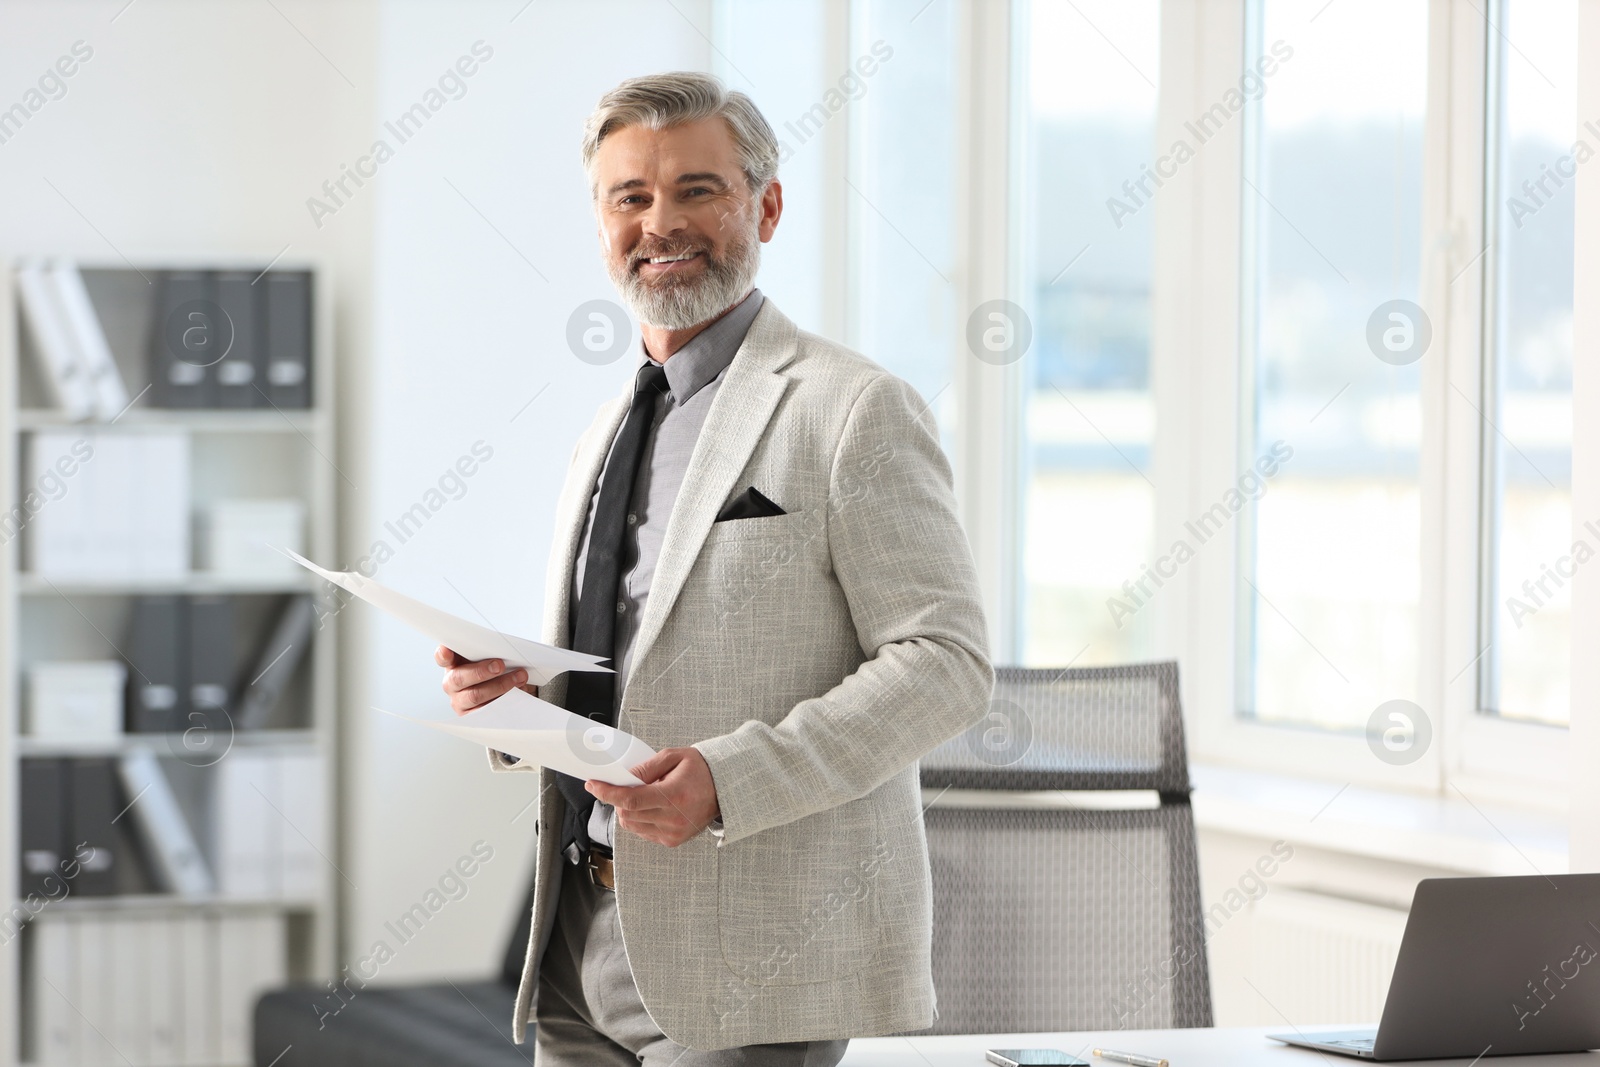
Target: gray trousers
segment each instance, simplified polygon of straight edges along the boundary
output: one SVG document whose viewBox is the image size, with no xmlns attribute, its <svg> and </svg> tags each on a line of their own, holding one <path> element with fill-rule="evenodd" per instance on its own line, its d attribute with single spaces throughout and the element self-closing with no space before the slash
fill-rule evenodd
<svg viewBox="0 0 1600 1067">
<path fill-rule="evenodd" d="M 586 870 L 564 862 L 555 924 L 539 970 L 535 1015 L 535 1067 L 802 1067 L 834 1067 L 843 1057 L 849 1040 L 761 1044 L 715 1051 L 691 1050 L 670 1040 L 656 1027 L 639 997 L 623 944 L 614 893 L 592 883 Z"/>
</svg>

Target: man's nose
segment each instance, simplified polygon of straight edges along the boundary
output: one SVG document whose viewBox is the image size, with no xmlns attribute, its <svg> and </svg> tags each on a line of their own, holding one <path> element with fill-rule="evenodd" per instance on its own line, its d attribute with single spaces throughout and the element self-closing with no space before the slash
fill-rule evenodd
<svg viewBox="0 0 1600 1067">
<path fill-rule="evenodd" d="M 671 198 L 658 198 L 642 215 L 641 224 L 645 234 L 658 237 L 666 237 L 680 233 L 687 228 L 688 221 L 687 214 L 679 204 Z"/>
</svg>

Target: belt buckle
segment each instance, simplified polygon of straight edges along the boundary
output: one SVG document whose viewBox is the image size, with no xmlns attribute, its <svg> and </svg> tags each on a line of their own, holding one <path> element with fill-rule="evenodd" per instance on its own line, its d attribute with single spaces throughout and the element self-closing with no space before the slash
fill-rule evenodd
<svg viewBox="0 0 1600 1067">
<path fill-rule="evenodd" d="M 613 856 L 593 845 L 584 856 L 584 864 L 592 884 L 608 890 L 615 891 Z"/>
</svg>

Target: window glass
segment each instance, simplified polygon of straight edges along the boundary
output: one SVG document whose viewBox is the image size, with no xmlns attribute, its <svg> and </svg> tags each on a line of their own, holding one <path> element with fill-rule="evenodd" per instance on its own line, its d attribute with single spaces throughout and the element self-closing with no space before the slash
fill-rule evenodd
<svg viewBox="0 0 1600 1067">
<path fill-rule="evenodd" d="M 1149 462 L 1156 418 L 1150 389 L 1151 281 L 1156 183 L 1149 177 L 1154 145 L 1159 65 L 1159 4 L 1154 0 L 1042 1 L 1020 7 L 1017 90 L 1024 102 L 1017 155 L 1022 183 L 1017 240 L 1025 270 L 1020 289 L 1032 334 L 1023 369 L 1022 476 L 1021 659 L 1030 665 L 1124 663 L 1150 656 L 1158 601 L 1124 591 L 1150 561 L 1155 500 Z"/>
<path fill-rule="evenodd" d="M 831 83 L 851 100 L 852 150 L 846 191 L 859 283 L 850 295 L 851 341 L 874 361 L 911 383 L 931 406 L 949 442 L 953 410 L 952 359 L 957 337 L 954 310 L 954 158 L 956 98 L 954 3 L 947 0 L 859 0 L 854 4 L 849 63 Z"/>
<path fill-rule="evenodd" d="M 1216 487 L 1219 522 L 1234 525 L 1239 543 L 1237 710 L 1260 720 L 1338 728 L 1362 728 L 1379 703 L 1415 698 L 1418 678 L 1420 359 L 1432 335 L 1419 301 L 1423 129 L 1428 48 L 1428 5 L 1419 0 L 1259 0 L 1249 8 L 1245 67 L 1275 60 L 1244 113 L 1241 451 L 1238 462 L 1243 504 Z"/>
<path fill-rule="evenodd" d="M 1485 602 L 1480 708 L 1507 717 L 1565 725 L 1569 717 L 1570 645 L 1570 580 L 1576 560 L 1600 550 L 1600 533 L 1571 530 L 1572 362 L 1575 137 L 1594 143 L 1594 131 L 1579 131 L 1576 108 L 1576 0 L 1506 0 L 1495 14 L 1499 32 L 1491 35 L 1489 189 L 1496 191 L 1488 207 L 1493 241 L 1486 258 L 1490 275 L 1484 407 Z"/>
</svg>

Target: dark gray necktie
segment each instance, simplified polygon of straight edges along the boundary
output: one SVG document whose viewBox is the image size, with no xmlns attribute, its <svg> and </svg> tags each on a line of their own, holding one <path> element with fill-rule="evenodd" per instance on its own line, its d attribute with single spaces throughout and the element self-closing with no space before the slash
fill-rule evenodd
<svg viewBox="0 0 1600 1067">
<path fill-rule="evenodd" d="M 668 389 L 664 367 L 651 361 L 640 367 L 630 408 L 615 439 L 601 483 L 588 538 L 583 579 L 572 631 L 572 649 L 612 660 L 615 652 L 615 627 L 618 614 L 622 553 L 631 498 L 639 466 L 653 428 L 657 397 Z M 565 707 L 574 714 L 613 726 L 617 675 L 609 672 L 572 672 L 569 677 Z M 561 844 L 562 851 L 575 842 L 581 850 L 591 845 L 586 826 L 596 799 L 583 788 L 583 779 L 558 772 L 557 784 L 568 804 Z"/>
</svg>

